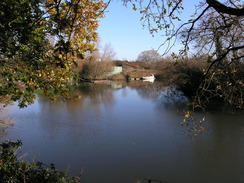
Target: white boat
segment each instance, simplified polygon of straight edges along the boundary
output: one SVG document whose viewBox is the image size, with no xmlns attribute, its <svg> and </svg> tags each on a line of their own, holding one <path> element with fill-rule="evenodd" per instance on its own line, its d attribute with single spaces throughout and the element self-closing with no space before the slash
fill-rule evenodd
<svg viewBox="0 0 244 183">
<path fill-rule="evenodd" d="M 142 78 L 143 80 L 147 80 L 152 81 L 153 80 L 154 82 L 155 78 L 153 74 L 150 74 L 150 76 L 147 76 Z"/>
</svg>

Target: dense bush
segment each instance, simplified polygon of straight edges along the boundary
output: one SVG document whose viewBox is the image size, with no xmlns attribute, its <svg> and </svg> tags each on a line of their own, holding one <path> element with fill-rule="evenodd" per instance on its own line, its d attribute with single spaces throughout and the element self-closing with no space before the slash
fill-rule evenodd
<svg viewBox="0 0 244 183">
<path fill-rule="evenodd" d="M 91 79 L 89 80 L 96 79 L 106 79 L 109 73 L 113 70 L 113 66 L 111 62 L 107 61 L 86 61 L 83 66 L 82 71 L 80 73 L 80 77 L 86 79 Z"/>
<path fill-rule="evenodd" d="M 207 63 L 201 60 L 195 59 L 187 59 L 177 62 L 165 62 L 165 63 L 161 65 L 160 70 L 161 68 L 161 73 L 159 73 L 158 78 L 165 81 L 167 85 L 174 85 L 180 90 L 187 96 L 190 97 L 196 94 L 197 90 L 199 87 L 204 78 L 204 71 L 205 71 L 207 67 Z"/>
<path fill-rule="evenodd" d="M 212 62 L 207 57 L 202 57 L 186 59 L 176 62 L 170 62 L 162 64 L 161 71 L 156 78 L 165 81 L 167 85 L 174 85 L 180 90 L 188 97 L 195 97 L 199 103 L 195 104 L 202 107 L 206 103 L 211 100 L 218 100 L 225 101 L 225 104 L 229 105 L 236 108 L 244 108 L 244 94 L 244 64 L 241 62 L 233 62 L 229 61 L 226 63 L 219 64 L 217 68 L 215 67 L 209 67 Z M 228 64 L 228 67 L 225 65 Z"/>
<path fill-rule="evenodd" d="M 175 80 L 174 82 L 178 89 L 182 91 L 186 96 L 190 97 L 195 95 L 198 89 L 204 78 L 204 72 L 201 68 L 195 67 L 190 67 L 186 65 L 178 65 L 176 68 L 175 76 L 174 80 Z"/>
<path fill-rule="evenodd" d="M 9 141 L 9 142 L 0 143 L 0 179 L 1 183 L 75 183 L 79 182 L 80 177 L 76 177 L 70 178 L 67 176 L 67 172 L 62 172 L 57 170 L 53 164 L 49 166 L 46 165 L 40 162 L 25 162 L 17 157 L 16 152 L 17 149 L 21 148 L 22 144 L 21 141 L 13 142 Z"/>
</svg>

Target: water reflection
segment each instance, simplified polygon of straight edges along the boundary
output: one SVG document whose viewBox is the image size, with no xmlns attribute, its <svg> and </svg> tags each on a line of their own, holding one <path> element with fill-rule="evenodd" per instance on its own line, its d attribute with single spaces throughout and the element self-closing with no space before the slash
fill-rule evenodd
<svg viewBox="0 0 244 183">
<path fill-rule="evenodd" d="M 62 138 L 63 140 L 73 144 L 75 146 L 79 146 L 82 141 L 80 141 L 80 136 L 85 133 L 91 139 L 95 138 L 99 135 L 99 131 L 100 125 L 97 126 L 92 123 L 96 122 L 99 123 L 101 118 L 103 118 L 104 111 L 108 111 L 112 108 L 115 103 L 114 98 L 114 94 L 111 85 L 105 84 L 95 84 L 87 83 L 80 86 L 75 92 L 79 94 L 79 99 L 63 102 L 61 99 L 51 103 L 48 99 L 39 96 L 38 105 L 37 103 L 40 113 L 38 111 L 35 119 L 39 121 L 37 122 L 41 128 L 47 132 L 48 138 L 57 139 Z M 89 131 L 84 131 L 84 129 L 89 129 Z M 66 127 L 61 129 L 60 126 Z M 74 128 L 78 129 L 80 130 L 74 130 Z"/>
<path fill-rule="evenodd" d="M 226 112 L 220 112 L 216 113 L 209 113 L 207 117 L 208 117 L 207 131 L 204 136 L 199 139 L 195 144 L 192 157 L 198 166 L 205 167 L 200 174 L 196 168 L 194 171 L 196 175 L 207 174 L 211 174 L 211 181 L 220 182 L 241 182 L 243 179 L 242 172 L 244 160 L 243 151 L 244 153 L 244 142 L 243 133 L 240 128 L 240 122 L 243 118 L 243 115 L 239 116 L 232 115 Z M 208 178 L 206 176 L 204 181 L 208 182 Z"/>
<path fill-rule="evenodd" d="M 188 98 L 183 95 L 183 93 L 177 90 L 176 90 L 174 86 L 163 86 L 165 87 L 161 88 L 161 94 L 158 99 L 157 102 L 157 109 L 160 110 L 167 109 L 165 110 L 169 110 L 180 111 L 185 110 L 189 107 L 187 105 L 189 102 Z"/>
<path fill-rule="evenodd" d="M 32 156 L 46 163 L 52 162 L 65 171 L 70 165 L 70 174 L 77 175 L 83 166 L 83 182 L 102 183 L 124 183 L 147 179 L 167 180 L 180 183 L 189 182 L 207 183 L 226 182 L 241 182 L 244 178 L 242 171 L 244 167 L 244 131 L 242 131 L 244 115 L 234 116 L 222 111 L 211 111 L 207 114 L 206 133 L 193 141 L 184 128 L 179 125 L 182 118 L 176 110 L 185 107 L 187 100 L 182 94 L 170 87 L 166 87 L 161 83 L 130 82 L 126 85 L 125 83 L 113 84 L 86 84 L 77 89 L 81 97 L 78 101 L 57 101 L 52 103 L 41 97 L 33 105 L 21 110 L 15 108 L 14 113 L 16 123 L 14 127 L 8 131 L 5 138 L 22 139 L 24 144 L 23 152 L 32 152 Z M 200 112 L 195 115 L 202 115 Z"/>
<path fill-rule="evenodd" d="M 5 104 L 0 103 L 0 138 L 4 138 L 8 132 L 5 128 L 10 127 L 13 125 L 14 125 L 14 123 L 13 119 L 10 118 L 12 117 L 10 117 L 13 111 L 13 106 L 14 105 L 10 104 L 6 106 Z"/>
<path fill-rule="evenodd" d="M 156 83 L 156 82 L 154 83 L 142 81 L 131 81 L 128 86 L 129 86 L 137 91 L 139 96 L 140 96 L 144 99 L 156 99 L 160 96 L 161 92 L 160 90 L 162 83 Z"/>
<path fill-rule="evenodd" d="M 54 102 L 50 102 L 48 99 L 41 97 L 40 96 L 38 101 L 44 111 L 46 109 L 53 111 L 51 112 L 59 111 L 60 109 L 61 108 L 66 107 L 67 110 L 72 113 L 76 111 L 77 110 L 81 110 L 84 106 L 86 103 L 85 107 L 88 108 L 96 108 L 96 110 L 101 103 L 106 107 L 111 107 L 114 103 L 113 90 L 111 86 L 112 85 L 104 84 L 98 84 L 86 83 L 81 85 L 80 84 L 79 88 L 74 91 L 74 93 L 79 95 L 79 99 L 71 100 L 70 100 L 63 102 L 61 99 Z"/>
</svg>

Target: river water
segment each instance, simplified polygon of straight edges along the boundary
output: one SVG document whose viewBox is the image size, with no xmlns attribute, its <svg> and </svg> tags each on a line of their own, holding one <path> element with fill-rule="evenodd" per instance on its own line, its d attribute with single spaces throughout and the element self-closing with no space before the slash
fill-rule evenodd
<svg viewBox="0 0 244 183">
<path fill-rule="evenodd" d="M 223 106 L 213 105 L 206 114 L 197 113 L 196 117 L 200 119 L 205 116 L 204 126 L 205 130 L 203 134 L 193 138 L 192 133 L 187 131 L 191 126 L 181 126 L 182 117 L 178 111 L 184 109 L 187 99 L 179 93 L 156 83 L 147 83 L 138 81 L 127 84 L 109 83 L 111 84 L 87 84 L 80 87 L 78 91 L 81 97 L 78 101 L 59 101 L 53 102 L 41 97 L 32 105 L 24 109 L 19 109 L 16 104 L 9 107 L 10 118 L 15 121 L 14 125 L 1 133 L 1 141 L 9 139 L 22 139 L 23 147 L 20 153 L 29 155 L 23 158 L 30 160 L 41 161 L 47 164 L 54 163 L 59 170 L 69 170 L 69 175 L 78 175 L 82 170 L 82 182 L 87 183 L 134 183 L 138 181 L 147 183 L 149 179 L 158 180 L 153 182 L 192 183 L 239 183 L 244 182 L 244 114 L 230 114 Z"/>
</svg>

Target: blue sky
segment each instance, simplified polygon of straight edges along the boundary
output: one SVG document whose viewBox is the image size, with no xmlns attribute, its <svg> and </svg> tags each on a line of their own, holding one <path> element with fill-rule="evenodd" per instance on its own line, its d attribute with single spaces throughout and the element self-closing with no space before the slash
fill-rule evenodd
<svg viewBox="0 0 244 183">
<path fill-rule="evenodd" d="M 139 11 L 134 11 L 131 6 L 127 7 L 123 6 L 122 1 L 113 1 L 108 8 L 108 12 L 105 13 L 105 18 L 100 21 L 100 25 L 98 30 L 99 36 L 101 40 L 102 45 L 110 43 L 117 55 L 117 59 L 124 60 L 136 60 L 138 55 L 143 51 L 148 50 L 154 49 L 158 49 L 161 44 L 165 38 L 160 36 L 160 32 L 152 37 L 147 29 L 142 27 L 140 20 L 141 16 Z M 186 0 L 185 8 L 186 14 L 194 11 L 194 6 L 191 0 Z M 175 48 L 171 51 L 177 52 L 180 46 L 178 43 Z M 163 46 L 159 51 L 161 55 L 164 51 Z"/>
</svg>

